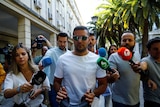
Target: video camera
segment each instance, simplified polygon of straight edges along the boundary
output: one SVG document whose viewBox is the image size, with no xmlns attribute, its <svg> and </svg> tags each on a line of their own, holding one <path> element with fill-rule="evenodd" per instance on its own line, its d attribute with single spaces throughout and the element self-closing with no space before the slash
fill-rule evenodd
<svg viewBox="0 0 160 107">
<path fill-rule="evenodd" d="M 10 44 L 6 44 L 8 45 L 2 48 L 0 48 L 0 54 L 9 55 L 7 54 L 11 53 L 14 47 L 14 46 Z"/>
<path fill-rule="evenodd" d="M 33 48 L 41 49 L 43 46 L 43 42 L 47 42 L 46 41 L 45 39 L 40 37 L 35 37 L 37 38 L 33 40 L 35 41 L 32 42 L 32 49 Z M 33 47 L 33 46 L 36 42 L 37 43 L 36 47 Z"/>
<path fill-rule="evenodd" d="M 1 48 L 0 49 L 0 58 L 1 56 L 0 63 L 4 64 L 7 60 L 7 62 L 10 66 L 11 62 L 11 53 L 14 47 L 12 44 L 7 44 L 5 47 Z M 6 72 L 6 69 L 5 70 Z"/>
</svg>

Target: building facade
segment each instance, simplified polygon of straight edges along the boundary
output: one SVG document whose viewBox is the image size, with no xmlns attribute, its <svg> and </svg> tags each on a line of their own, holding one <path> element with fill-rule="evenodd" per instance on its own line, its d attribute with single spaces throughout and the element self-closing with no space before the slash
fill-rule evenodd
<svg viewBox="0 0 160 107">
<path fill-rule="evenodd" d="M 30 48 L 31 46 L 31 41 L 34 39 L 40 34 L 44 35 L 51 42 L 53 46 L 56 46 L 56 35 L 60 32 L 62 31 L 68 33 L 69 37 L 68 49 L 72 49 L 73 48 L 72 37 L 72 32 L 74 27 L 78 25 L 82 25 L 83 23 L 82 19 L 76 4 L 74 0 L 0 0 L 0 48 L 2 48 L 7 44 L 12 44 L 14 45 L 21 42 L 25 45 Z"/>
</svg>

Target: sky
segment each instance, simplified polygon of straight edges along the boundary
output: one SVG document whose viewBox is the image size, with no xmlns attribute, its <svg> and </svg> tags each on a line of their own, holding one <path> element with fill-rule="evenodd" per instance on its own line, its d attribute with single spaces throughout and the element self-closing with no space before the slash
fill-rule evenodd
<svg viewBox="0 0 160 107">
<path fill-rule="evenodd" d="M 87 23 L 91 21 L 91 17 L 94 16 L 94 12 L 95 12 L 97 6 L 99 6 L 102 2 L 102 0 L 75 0 L 77 4 L 79 10 L 82 18 L 85 25 L 87 25 Z"/>
</svg>

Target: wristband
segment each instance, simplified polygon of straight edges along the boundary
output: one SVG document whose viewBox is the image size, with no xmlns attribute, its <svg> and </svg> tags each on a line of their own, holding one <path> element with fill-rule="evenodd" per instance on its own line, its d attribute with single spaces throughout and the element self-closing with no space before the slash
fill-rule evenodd
<svg viewBox="0 0 160 107">
<path fill-rule="evenodd" d="M 44 88 L 42 88 L 42 92 L 43 92 L 47 89 Z"/>
<path fill-rule="evenodd" d="M 16 90 L 19 94 L 20 92 L 20 86 L 18 86 Z"/>
</svg>

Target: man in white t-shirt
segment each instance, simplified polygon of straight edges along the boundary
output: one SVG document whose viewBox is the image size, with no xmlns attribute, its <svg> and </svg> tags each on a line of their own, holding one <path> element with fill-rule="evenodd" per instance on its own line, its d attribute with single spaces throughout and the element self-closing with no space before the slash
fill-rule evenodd
<svg viewBox="0 0 160 107">
<path fill-rule="evenodd" d="M 84 26 L 76 26 L 73 32 L 73 36 L 74 46 L 75 46 L 74 50 L 66 53 L 60 56 L 57 62 L 57 64 L 54 76 L 55 76 L 54 81 L 54 87 L 57 92 L 57 100 L 62 101 L 66 99 L 66 98 L 70 100 L 68 100 L 68 104 L 71 106 L 80 106 L 83 98 L 88 105 L 92 103 L 94 98 L 94 97 L 98 96 L 104 92 L 107 86 L 106 76 L 106 72 L 99 67 L 97 63 L 97 58 L 98 60 L 99 56 L 89 51 L 88 50 L 89 38 L 88 40 L 89 34 L 88 29 Z M 96 81 L 98 81 L 98 86 L 96 89 Z"/>
</svg>

